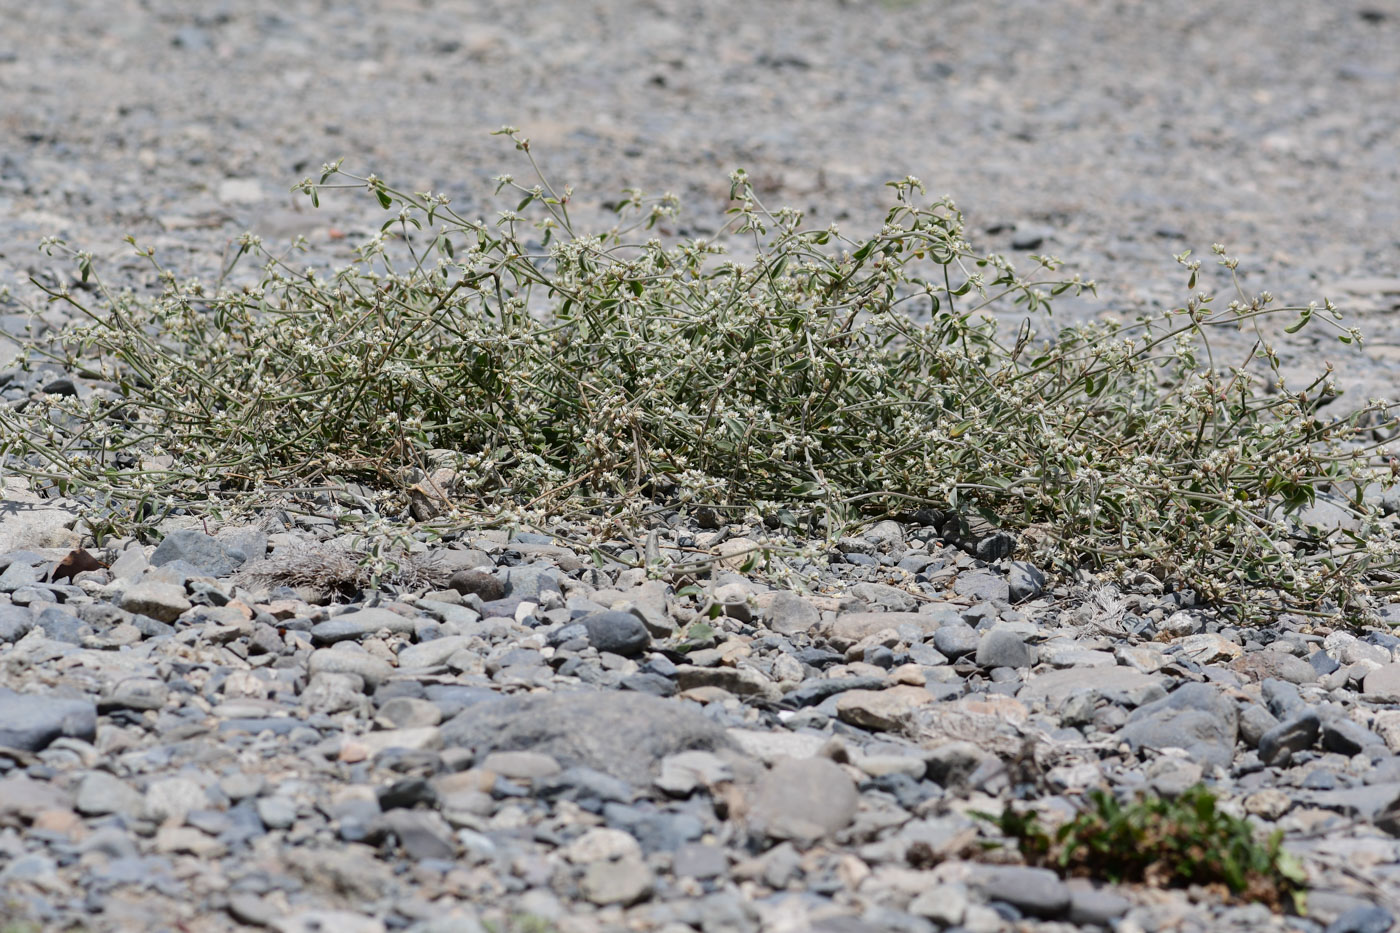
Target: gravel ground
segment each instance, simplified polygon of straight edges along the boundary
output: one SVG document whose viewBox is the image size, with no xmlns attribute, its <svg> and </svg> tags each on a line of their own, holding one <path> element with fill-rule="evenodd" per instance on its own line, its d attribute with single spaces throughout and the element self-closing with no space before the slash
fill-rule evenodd
<svg viewBox="0 0 1400 933">
<path fill-rule="evenodd" d="M 1295 930 L 1382 933 L 1400 916 L 1400 639 L 1381 631 L 1348 635 L 1289 618 L 1244 632 L 1174 594 L 1082 592 L 1044 581 L 1033 567 L 956 548 L 922 525 L 885 523 L 824 555 L 817 591 L 795 596 L 721 568 L 697 597 L 537 536 L 470 535 L 439 551 L 438 579 L 336 602 L 267 577 L 337 540 L 330 520 L 269 521 L 262 529 L 187 528 L 157 548 L 122 542 L 96 555 L 110 567 L 55 575 L 55 564 L 82 542 L 72 514 L 8 485 L 0 530 L 0 914 L 1 929 L 182 930 L 684 930 Z M 179 274 L 214 275 L 242 230 L 279 242 L 303 234 L 329 260 L 378 214 L 361 200 L 331 199 L 316 213 L 287 190 L 327 159 L 488 212 L 491 176 L 525 169 L 489 129 L 519 125 L 555 179 L 575 184 L 585 219 L 625 185 L 681 193 L 692 233 L 716 227 L 733 167 L 746 167 L 765 196 L 855 233 L 879 221 L 887 178 L 913 173 L 957 200 L 985 248 L 1057 254 L 1102 287 L 1082 311 L 1129 313 L 1181 300 L 1175 253 L 1222 241 L 1243 258 L 1247 284 L 1295 303 L 1332 295 L 1373 340 L 1367 354 L 1342 356 L 1344 387 L 1381 395 L 1400 352 L 1400 6 L 1394 3 L 808 2 L 338 3 L 0 2 L 0 283 L 23 293 L 28 275 L 70 277 L 33 247 L 55 233 L 94 251 L 109 280 L 144 289 L 153 277 L 120 240 L 131 233 Z M 1021 797 L 1061 813 L 1089 786 L 1173 794 L 1203 778 L 1233 811 L 1282 830 L 1314 881 L 1310 919 L 1222 901 L 1217 892 L 1067 883 L 1042 870 L 970 860 L 988 830 L 965 814 Z M 676 518 L 657 545 L 728 555 L 764 532 Z M 1336 352 L 1304 334 L 1288 349 L 1293 364 L 1310 368 Z M 703 638 L 690 629 L 712 603 L 724 613 Z M 17 307 L 0 305 L 5 329 L 24 326 Z"/>
</svg>

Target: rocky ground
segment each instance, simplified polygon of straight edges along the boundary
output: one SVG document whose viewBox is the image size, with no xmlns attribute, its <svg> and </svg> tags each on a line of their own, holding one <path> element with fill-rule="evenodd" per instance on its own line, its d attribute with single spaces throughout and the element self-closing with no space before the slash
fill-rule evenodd
<svg viewBox="0 0 1400 933">
<path fill-rule="evenodd" d="M 430 549 L 416 581 L 329 597 L 308 582 L 351 572 L 335 517 L 272 514 L 251 529 L 173 523 L 160 546 L 87 540 L 71 503 L 36 498 L 10 483 L 0 524 L 0 929 L 560 931 L 1292 930 L 1384 933 L 1400 911 L 1400 640 L 1385 631 L 1332 631 L 1292 616 L 1244 631 L 1182 594 L 1077 587 L 918 522 L 879 524 L 806 562 L 807 588 L 775 587 L 738 568 L 767 532 L 701 515 L 670 515 L 651 542 L 616 540 L 595 556 L 558 536 L 473 532 Z M 330 158 L 487 213 L 490 175 L 526 171 L 487 129 L 518 124 L 557 179 L 578 185 L 577 212 L 592 219 L 622 185 L 677 190 L 689 206 L 682 234 L 717 227 L 732 167 L 745 166 L 767 196 L 855 234 L 879 217 L 885 179 L 911 172 L 959 201 L 983 247 L 1057 253 L 1103 287 L 1080 311 L 1132 315 L 1182 298 L 1171 254 L 1223 240 L 1245 259 L 1246 283 L 1294 302 L 1332 295 L 1373 338 L 1366 354 L 1337 355 L 1345 388 L 1390 393 L 1400 340 L 1399 7 L 1387 2 L 1238 4 L 731 2 L 352 3 L 0 2 L 0 284 L 26 297 L 28 276 L 70 283 L 74 272 L 34 251 L 39 236 L 60 235 L 93 252 L 110 283 L 145 290 L 155 279 L 120 240 L 130 232 L 181 275 L 216 275 L 233 237 L 251 227 L 272 243 L 306 235 L 317 261 L 334 261 L 378 216 L 362 200 L 330 199 L 318 213 L 285 191 Z M 1062 815 L 1091 787 L 1172 795 L 1204 779 L 1232 811 L 1282 831 L 1312 877 L 1309 918 L 1223 901 L 1217 892 L 1063 880 L 979 845 L 997 834 L 970 814 L 1020 798 Z M 649 578 L 631 563 L 652 558 L 722 561 L 696 581 Z M 49 385 L 56 374 L 5 372 L 8 402 Z M 1302 334 L 1286 351 L 1293 366 L 1320 366 L 1324 338 Z M 0 297 L 0 325 L 17 336 L 31 323 L 18 303 Z M 85 544 L 101 566 L 70 559 Z"/>
<path fill-rule="evenodd" d="M 323 591 L 276 581 L 339 580 L 332 523 L 309 519 L 257 529 L 173 529 L 158 547 L 129 544 L 96 554 L 110 567 L 61 560 L 80 538 L 63 509 L 37 502 L 6 520 L 0 610 L 0 822 L 4 911 L 44 929 L 149 930 L 731 930 L 1293 930 L 1384 931 L 1393 923 L 1400 805 L 1400 638 L 1330 631 L 1287 617 L 1266 630 L 1237 630 L 1180 595 L 1052 588 L 1034 567 L 1004 558 L 989 564 L 920 525 L 883 522 L 821 556 L 815 590 L 772 589 L 731 568 L 764 543 L 764 529 L 674 520 L 647 543 L 663 561 L 710 553 L 719 561 L 696 592 L 624 565 L 640 555 L 626 540 L 613 543 L 601 564 L 545 535 L 486 533 L 433 549 L 419 585 L 328 604 Z M 1310 918 L 1274 916 L 1262 904 L 1223 904 L 1217 892 L 1071 881 L 980 847 L 998 834 L 968 813 L 1027 799 L 1044 813 L 1069 813 L 1087 788 L 1174 795 L 1204 779 L 1232 811 L 1282 831 L 1312 873 Z"/>
</svg>

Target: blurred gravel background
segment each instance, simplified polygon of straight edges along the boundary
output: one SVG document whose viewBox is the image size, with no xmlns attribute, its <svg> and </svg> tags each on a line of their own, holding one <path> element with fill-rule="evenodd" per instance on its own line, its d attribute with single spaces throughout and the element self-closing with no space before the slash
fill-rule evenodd
<svg viewBox="0 0 1400 933">
<path fill-rule="evenodd" d="M 353 238 L 331 242 L 330 229 L 366 230 L 379 214 L 367 196 L 334 199 L 315 212 L 290 186 L 341 155 L 350 171 L 375 172 L 402 187 L 450 192 L 459 208 L 489 213 L 492 175 L 527 172 L 513 149 L 487 132 L 507 122 L 521 128 L 556 181 L 576 184 L 579 211 L 611 199 L 627 184 L 682 194 L 690 233 L 705 233 L 721 220 L 731 168 L 746 167 L 770 202 L 803 207 L 816 224 L 840 221 L 848 235 L 867 231 L 885 203 L 884 181 L 910 172 L 959 202 L 982 248 L 1050 252 L 1101 283 L 1102 305 L 1123 312 L 1184 299 L 1184 280 L 1171 255 L 1223 241 L 1242 258 L 1248 284 L 1295 303 L 1332 295 L 1374 339 L 1367 359 L 1384 366 L 1400 352 L 1400 3 L 1388 0 L 1234 2 L 809 0 L 475 2 L 448 0 L 182 2 L 177 0 L 0 0 L 0 285 L 17 286 L 53 265 L 34 249 L 39 237 L 55 233 L 96 252 L 107 278 L 138 286 L 150 278 L 120 239 L 130 232 L 181 274 L 211 274 L 232 237 L 249 228 L 275 243 L 306 234 L 322 259 L 344 253 Z M 1388 384 L 1384 370 L 1350 356 L 1347 377 Z"/>
</svg>

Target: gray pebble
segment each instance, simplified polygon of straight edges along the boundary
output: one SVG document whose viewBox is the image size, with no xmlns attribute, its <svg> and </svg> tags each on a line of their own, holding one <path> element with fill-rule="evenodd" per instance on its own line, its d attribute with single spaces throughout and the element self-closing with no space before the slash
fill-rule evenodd
<svg viewBox="0 0 1400 933">
<path fill-rule="evenodd" d="M 1054 918 L 1066 915 L 1073 899 L 1069 888 L 1054 872 L 1047 869 L 1007 866 L 990 867 L 978 866 L 968 879 L 969 886 L 979 891 L 989 900 L 1003 901 L 1026 913 L 1043 918 Z"/>
<path fill-rule="evenodd" d="M 981 636 L 976 653 L 976 661 L 979 666 L 985 668 L 1026 668 L 1036 664 L 1037 652 L 1035 646 L 1030 644 L 1025 633 L 1014 628 L 997 626 L 988 631 Z"/>
<path fill-rule="evenodd" d="M 273 795 L 256 799 L 255 805 L 258 816 L 264 826 L 270 830 L 278 830 L 290 828 L 297 820 L 297 808 L 295 802 L 286 797 Z"/>
<path fill-rule="evenodd" d="M 1240 714 L 1239 725 L 1239 736 L 1249 748 L 1257 748 L 1263 735 L 1279 725 L 1279 720 L 1263 705 L 1256 703 L 1246 704 Z"/>
<path fill-rule="evenodd" d="M 1010 602 L 1017 603 L 1036 598 L 1042 593 L 1046 584 L 1045 574 L 1033 565 L 1024 561 L 1012 561 L 1009 566 L 1007 579 Z"/>
<path fill-rule="evenodd" d="M 971 571 L 959 575 L 954 584 L 954 592 L 961 596 L 984 601 L 998 601 L 1007 602 L 1010 598 L 1010 589 L 1007 580 L 1000 575 L 985 571 Z"/>
<path fill-rule="evenodd" d="M 95 816 L 118 813 L 130 821 L 141 815 L 144 804 L 143 795 L 124 781 L 103 771 L 91 771 L 84 776 L 78 787 L 75 797 L 75 809 L 84 815 Z"/>
<path fill-rule="evenodd" d="M 1382 738 L 1356 721 L 1336 715 L 1323 721 L 1321 732 L 1321 745 L 1325 750 L 1349 756 L 1356 755 L 1369 747 L 1384 749 L 1386 744 Z"/>
<path fill-rule="evenodd" d="M 1258 751 L 1260 760 L 1268 765 L 1286 766 L 1294 754 L 1312 747 L 1318 739 L 1320 723 L 1317 711 L 1307 709 L 1293 715 L 1260 737 Z"/>
<path fill-rule="evenodd" d="M 191 608 L 191 604 L 186 597 L 183 587 L 167 583 L 147 582 L 143 581 L 135 584 L 126 589 L 121 596 L 120 607 L 125 610 L 137 614 L 148 616 L 161 622 L 169 623 L 174 621 L 182 614 Z"/>
<path fill-rule="evenodd" d="M 983 636 L 968 624 L 960 623 L 953 625 L 943 625 L 934 634 L 933 645 L 941 653 L 954 660 L 977 651 Z"/>
</svg>

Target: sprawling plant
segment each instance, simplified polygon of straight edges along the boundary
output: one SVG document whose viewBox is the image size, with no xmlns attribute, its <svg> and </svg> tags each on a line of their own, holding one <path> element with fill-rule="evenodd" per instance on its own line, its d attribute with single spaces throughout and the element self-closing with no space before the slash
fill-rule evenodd
<svg viewBox="0 0 1400 933">
<path fill-rule="evenodd" d="M 706 505 L 734 508 L 831 534 L 865 517 L 930 507 L 984 518 L 1016 531 L 1036 560 L 1124 576 L 1145 573 L 1253 611 L 1282 606 L 1329 612 L 1364 607 L 1374 586 L 1395 586 L 1396 532 L 1362 494 L 1392 476 L 1377 441 L 1393 428 L 1389 405 L 1378 400 L 1335 419 L 1318 414 L 1319 397 L 1333 391 L 1327 374 L 1301 392 L 1287 388 L 1260 320 L 1283 312 L 1334 326 L 1350 341 L 1332 304 L 1281 310 L 1267 293 L 1219 304 L 1197 292 L 1181 307 L 1128 324 L 1082 323 L 1041 338 L 1029 326 L 1004 340 L 991 312 L 1049 313 L 1051 299 L 1094 287 L 1041 256 L 1027 275 L 1002 256 L 974 251 L 953 202 L 927 199 L 917 178 L 891 182 L 893 204 L 876 234 L 854 241 L 835 228 L 807 229 L 798 211 L 766 209 L 742 171 L 732 176 L 730 221 L 715 239 L 661 238 L 677 202 L 629 192 L 618 205 L 620 224 L 600 235 L 578 232 L 569 216 L 570 190 L 499 178 L 513 205 L 489 222 L 461 216 L 441 194 L 400 192 L 375 176 L 352 176 L 335 164 L 296 186 L 315 202 L 331 187 L 363 188 L 391 215 L 344 269 L 299 268 L 248 235 L 238 254 L 260 262 L 260 281 L 238 288 L 181 281 L 163 268 L 164 292 L 152 300 L 103 287 L 88 255 L 51 240 L 46 248 L 71 252 L 93 294 L 48 286 L 49 301 L 70 303 L 84 315 L 51 353 L 65 366 L 108 383 L 85 398 L 36 396 L 25 409 L 1 414 L 8 469 L 89 497 L 114 523 L 328 489 L 359 490 L 384 515 L 401 506 L 436 466 L 457 468 L 443 523 L 502 519 L 539 525 L 558 515 L 644 523 L 652 509 Z M 1344 528 L 1312 529 L 1294 518 L 1321 490 L 1343 498 L 1354 517 Z M 1254 336 L 1241 365 L 1223 368 L 1213 359 L 1212 333 L 1244 330 Z M 1201 263 L 1181 255 L 1193 292 Z M 532 166 L 529 141 L 506 129 Z M 1235 261 L 1217 247 L 1218 261 L 1233 273 Z"/>
</svg>

